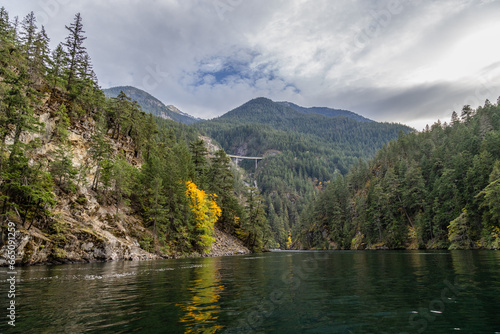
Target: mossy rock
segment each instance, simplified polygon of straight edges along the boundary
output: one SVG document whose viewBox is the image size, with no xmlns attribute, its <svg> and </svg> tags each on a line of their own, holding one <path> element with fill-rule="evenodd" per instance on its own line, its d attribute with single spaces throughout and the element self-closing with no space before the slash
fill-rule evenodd
<svg viewBox="0 0 500 334">
<path fill-rule="evenodd" d="M 52 249 L 51 256 L 53 259 L 65 259 L 67 256 L 67 254 L 65 250 L 57 247 L 55 247 Z"/>
<path fill-rule="evenodd" d="M 94 231 L 84 228 L 74 233 L 78 240 L 85 242 L 91 242 L 97 245 L 104 244 L 107 240 L 102 236 L 101 236 Z"/>
</svg>

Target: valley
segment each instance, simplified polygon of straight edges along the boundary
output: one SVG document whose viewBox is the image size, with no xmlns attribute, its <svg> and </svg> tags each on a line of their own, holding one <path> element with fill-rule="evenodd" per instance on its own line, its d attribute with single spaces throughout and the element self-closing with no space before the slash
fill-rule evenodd
<svg viewBox="0 0 500 334">
<path fill-rule="evenodd" d="M 81 18 L 78 14 L 68 29 L 67 41 L 50 54 L 46 36 L 41 31 L 29 40 L 16 38 L 4 12 L 3 38 L 1 42 L 2 150 L 0 163 L 1 225 L 16 224 L 19 245 L 14 262 L 25 264 L 196 256 L 206 256 L 234 238 L 240 244 L 229 247 L 237 253 L 273 249 L 387 249 L 498 248 L 498 215 L 497 211 L 499 106 L 488 101 L 476 110 L 465 105 L 460 116 L 454 113 L 449 124 L 438 122 L 420 133 L 402 124 L 376 122 L 351 111 L 324 107 L 303 107 L 293 103 L 257 97 L 213 119 L 201 120 L 164 103 L 147 92 L 128 85 L 101 90 L 84 46 Z M 0 254 L 7 264 L 7 250 L 4 246 Z M 28 27 L 35 18 L 31 13 L 24 24 Z M 35 48 L 36 54 L 27 53 L 26 48 Z M 2 243 L 8 237 L 2 232 Z"/>
</svg>

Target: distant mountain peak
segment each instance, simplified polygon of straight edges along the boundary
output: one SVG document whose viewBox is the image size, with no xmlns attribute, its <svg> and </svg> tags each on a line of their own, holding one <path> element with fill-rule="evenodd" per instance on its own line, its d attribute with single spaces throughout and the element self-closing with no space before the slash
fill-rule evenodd
<svg viewBox="0 0 500 334">
<path fill-rule="evenodd" d="M 372 122 L 374 121 L 350 111 L 342 109 L 337 109 L 325 107 L 303 107 L 290 102 L 284 101 L 276 102 L 276 103 L 293 109 L 299 112 L 308 114 L 315 113 L 323 115 L 329 117 L 334 117 L 341 116 L 353 119 L 362 122 Z"/>
<path fill-rule="evenodd" d="M 266 114 L 268 115 L 267 120 L 271 113 L 275 117 L 294 118 L 312 117 L 316 114 L 331 118 L 334 117 L 344 117 L 359 122 L 374 122 L 374 121 L 353 112 L 347 110 L 324 107 L 303 107 L 287 101 L 276 102 L 266 97 L 258 97 L 251 100 L 219 117 L 224 118 L 233 117 L 237 115 L 244 116 L 249 121 L 259 121 L 262 115 Z"/>
<path fill-rule="evenodd" d="M 161 118 L 173 120 L 185 124 L 191 124 L 201 120 L 181 111 L 176 107 L 172 105 L 166 105 L 158 99 L 145 91 L 131 86 L 118 86 L 105 89 L 103 90 L 106 96 L 111 97 L 116 97 L 122 91 L 133 100 L 137 101 L 138 103 L 145 112 L 150 113 Z"/>
</svg>

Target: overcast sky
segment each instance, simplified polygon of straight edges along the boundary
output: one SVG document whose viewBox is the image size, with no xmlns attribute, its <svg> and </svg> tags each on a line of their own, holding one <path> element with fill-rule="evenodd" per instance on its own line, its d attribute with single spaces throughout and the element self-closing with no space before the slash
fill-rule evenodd
<svg viewBox="0 0 500 334">
<path fill-rule="evenodd" d="M 486 97 L 495 103 L 500 92 L 500 1 L 488 0 L 399 0 L 113 0 L 2 0 L 11 17 L 18 15 L 20 19 L 33 10 L 40 26 L 44 25 L 54 47 L 68 35 L 63 26 L 71 24 L 77 11 L 81 13 L 87 38 L 85 43 L 102 88 L 129 85 L 144 89 L 161 100 L 197 117 L 210 118 L 223 114 L 253 98 L 262 96 L 277 101 L 289 101 L 306 107 L 319 106 L 347 109 L 374 120 L 405 123 L 420 130 L 438 119 L 449 121 L 452 110 L 459 112 L 464 104 L 483 105 Z"/>
</svg>

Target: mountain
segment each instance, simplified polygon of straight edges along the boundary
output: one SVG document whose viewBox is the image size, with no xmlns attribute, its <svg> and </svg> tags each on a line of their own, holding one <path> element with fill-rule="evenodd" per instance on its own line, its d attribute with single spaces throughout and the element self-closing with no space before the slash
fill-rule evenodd
<svg viewBox="0 0 500 334">
<path fill-rule="evenodd" d="M 169 119 L 186 124 L 192 124 L 201 120 L 185 113 L 181 111 L 173 105 L 166 105 L 159 100 L 143 90 L 130 86 L 119 86 L 106 89 L 103 90 L 106 96 L 111 97 L 117 97 L 121 90 L 122 91 L 133 100 L 137 101 L 138 103 L 144 111 L 165 119 Z"/>
<path fill-rule="evenodd" d="M 263 155 L 270 149 L 284 149 L 289 144 L 296 147 L 293 151 L 300 151 L 299 147 L 305 151 L 322 151 L 323 147 L 334 149 L 334 155 L 340 154 L 346 156 L 351 161 L 337 166 L 342 172 L 347 171 L 346 167 L 351 164 L 359 158 L 369 158 L 388 141 L 397 137 L 400 130 L 406 133 L 414 130 L 404 125 L 375 122 L 349 111 L 342 111 L 326 108 L 305 108 L 285 102 L 275 102 L 266 98 L 256 98 L 212 120 L 198 123 L 196 126 L 221 143 L 224 149 L 231 153 L 240 153 L 255 155 Z M 253 144 L 251 139 L 257 136 L 265 136 L 267 141 Z M 247 134 L 250 141 L 246 141 L 241 137 L 251 126 L 253 135 Z M 245 141 L 246 152 L 234 152 Z M 282 136 L 288 137 L 286 146 L 283 140 L 275 141 Z M 323 114 L 310 111 L 312 110 L 322 110 Z"/>
<path fill-rule="evenodd" d="M 326 107 L 312 107 L 308 108 L 299 106 L 293 103 L 284 101 L 285 102 L 275 102 L 277 103 L 291 108 L 299 112 L 308 114 L 313 113 L 319 114 L 330 117 L 342 116 L 356 120 L 362 122 L 374 122 L 369 119 L 357 114 L 347 110 L 339 109 L 334 109 Z"/>
<path fill-rule="evenodd" d="M 344 174 L 360 160 L 366 160 L 373 157 L 378 150 L 391 140 L 396 139 L 402 133 L 412 132 L 413 129 L 401 124 L 379 123 L 348 111 L 337 111 L 327 108 L 305 108 L 285 102 L 275 102 L 266 98 L 255 98 L 215 119 L 199 122 L 193 126 L 217 141 L 227 153 L 236 155 L 265 157 L 256 166 L 254 161 L 248 160 L 241 161 L 240 165 L 252 176 L 263 196 L 269 225 L 276 243 L 268 246 L 284 248 L 289 242 L 289 236 L 298 234 L 302 213 L 317 195 L 320 189 L 331 180 L 337 173 Z"/>
</svg>

